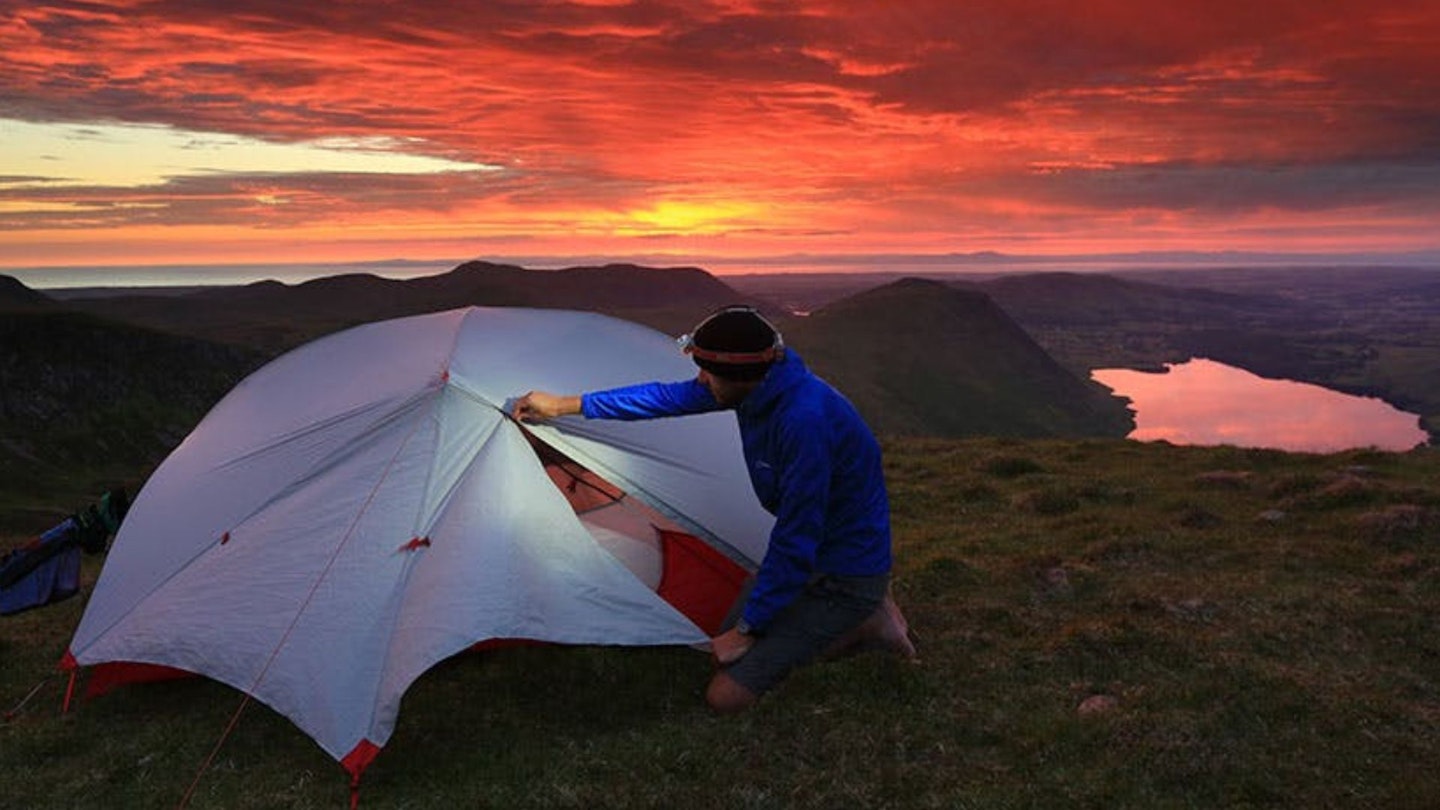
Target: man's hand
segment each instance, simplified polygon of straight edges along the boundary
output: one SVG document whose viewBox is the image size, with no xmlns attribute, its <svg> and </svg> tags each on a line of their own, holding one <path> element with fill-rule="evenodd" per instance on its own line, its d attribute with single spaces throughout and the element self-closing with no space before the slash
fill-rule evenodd
<svg viewBox="0 0 1440 810">
<path fill-rule="evenodd" d="M 539 391 L 531 391 L 520 397 L 514 402 L 511 415 L 516 419 L 522 421 L 542 421 L 561 416 L 581 413 L 581 396 L 561 396 Z"/>
<path fill-rule="evenodd" d="M 742 633 L 733 628 L 711 639 L 713 657 L 719 665 L 726 666 L 733 663 L 743 657 L 754 644 L 754 637 Z"/>
</svg>

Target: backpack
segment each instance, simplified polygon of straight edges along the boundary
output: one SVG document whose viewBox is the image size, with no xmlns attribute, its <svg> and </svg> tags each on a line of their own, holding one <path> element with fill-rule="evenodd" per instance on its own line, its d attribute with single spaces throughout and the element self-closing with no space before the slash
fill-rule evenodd
<svg viewBox="0 0 1440 810">
<path fill-rule="evenodd" d="M 129 499 L 123 488 L 105 492 L 98 504 L 89 505 L 35 538 L 0 556 L 0 615 L 7 615 L 61 601 L 76 594 L 80 587 L 81 553 L 102 554 L 129 508 Z"/>
</svg>

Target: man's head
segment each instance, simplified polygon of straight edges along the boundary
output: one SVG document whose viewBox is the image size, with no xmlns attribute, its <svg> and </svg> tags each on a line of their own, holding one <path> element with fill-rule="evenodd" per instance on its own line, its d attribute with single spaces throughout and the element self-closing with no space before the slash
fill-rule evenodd
<svg viewBox="0 0 1440 810">
<path fill-rule="evenodd" d="M 701 370 L 700 378 L 723 405 L 734 405 L 760 382 L 773 364 L 783 355 L 784 345 L 779 331 L 753 308 L 746 306 L 732 306 L 721 309 L 701 322 L 692 333 L 681 338 L 682 349 L 692 357 Z"/>
</svg>

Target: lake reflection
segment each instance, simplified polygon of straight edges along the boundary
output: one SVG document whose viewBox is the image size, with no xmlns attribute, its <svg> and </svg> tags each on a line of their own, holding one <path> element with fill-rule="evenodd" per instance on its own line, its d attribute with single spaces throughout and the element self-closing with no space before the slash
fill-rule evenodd
<svg viewBox="0 0 1440 810">
<path fill-rule="evenodd" d="M 1403 412 L 1378 399 L 1348 395 L 1310 384 L 1262 378 L 1244 370 L 1205 359 L 1193 359 L 1183 364 L 1166 364 L 1167 372 L 1155 373 L 1121 369 L 1096 369 L 1090 377 L 1132 401 L 1137 426 L 1128 438 L 1144 441 L 1162 440 L 1189 445 L 1228 445 L 1314 452 L 1328 452 L 1369 446 L 1386 450 L 1408 450 L 1426 441 L 1428 436 L 1419 426 L 1419 416 Z"/>
</svg>

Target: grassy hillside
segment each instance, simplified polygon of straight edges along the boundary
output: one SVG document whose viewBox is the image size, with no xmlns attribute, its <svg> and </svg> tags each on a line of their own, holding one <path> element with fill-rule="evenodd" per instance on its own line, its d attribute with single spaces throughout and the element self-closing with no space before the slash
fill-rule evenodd
<svg viewBox="0 0 1440 810">
<path fill-rule="evenodd" d="M 975 808 L 1340 807 L 1431 808 L 1440 800 L 1440 590 L 1440 453 L 1322 455 L 1145 445 L 1121 441 L 889 440 L 885 442 L 898 554 L 896 591 L 922 641 L 920 665 L 869 656 L 804 670 L 747 716 L 721 720 L 702 708 L 706 656 L 686 649 L 531 648 L 463 656 L 428 672 L 408 693 L 393 740 L 365 777 L 362 808 L 971 807 Z M 63 682 L 45 679 L 63 651 L 84 604 L 80 599 L 0 621 L 0 710 L 9 710 L 39 683 L 40 693 L 0 730 L 0 805 L 35 810 L 81 807 L 176 807 L 241 702 L 236 691 L 205 681 L 129 688 L 57 717 Z M 342 770 L 284 719 L 252 703 L 201 778 L 191 808 L 342 807 L 348 795 Z"/>
<path fill-rule="evenodd" d="M 1062 367 L 986 295 L 923 279 L 905 279 L 831 304 L 808 317 L 788 320 L 783 327 L 788 339 L 818 373 L 846 394 L 877 431 L 907 435 L 970 436 L 1124 436 L 1133 426 L 1123 401 Z"/>
<path fill-rule="evenodd" d="M 138 328 L 55 307 L 32 311 L 0 311 L 0 526 L 9 518 L 8 509 L 17 506 L 6 498 L 11 492 L 46 495 L 69 508 L 89 490 L 121 484 L 134 488 L 140 482 L 124 478 L 157 462 L 187 434 L 210 407 L 261 359 L 253 352 Z"/>
</svg>

